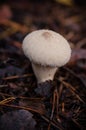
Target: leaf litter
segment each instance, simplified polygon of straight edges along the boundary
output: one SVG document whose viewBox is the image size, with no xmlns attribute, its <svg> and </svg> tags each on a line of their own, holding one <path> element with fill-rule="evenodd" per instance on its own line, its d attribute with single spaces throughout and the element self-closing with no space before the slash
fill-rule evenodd
<svg viewBox="0 0 86 130">
<path fill-rule="evenodd" d="M 85 130 L 86 128 L 86 86 L 86 38 L 85 40 L 86 34 L 85 28 L 86 26 L 86 18 L 85 11 L 86 11 L 84 6 L 73 5 L 72 7 L 58 3 L 58 1 L 43 1 L 39 2 L 39 1 L 34 2 L 25 0 L 26 1 L 16 2 L 17 1 L 12 2 L 8 0 L 7 3 L 1 3 L 0 6 L 0 130 L 28 130 L 26 129 L 35 130 L 74 130 L 72 129 Z M 53 88 L 51 92 L 49 88 L 45 83 L 45 89 L 42 90 L 40 86 L 37 91 L 37 84 L 36 79 L 33 72 L 30 61 L 24 55 L 21 47 L 23 38 L 30 32 L 37 29 L 41 29 L 43 28 L 47 28 L 51 29 L 60 33 L 65 37 L 66 37 L 70 44 L 72 49 L 72 56 L 70 61 L 65 67 L 61 67 L 56 74 L 53 82 L 51 87 Z M 42 91 L 49 96 L 42 96 Z M 41 95 L 38 93 L 41 92 Z M 45 4 L 45 6 L 42 5 Z"/>
</svg>

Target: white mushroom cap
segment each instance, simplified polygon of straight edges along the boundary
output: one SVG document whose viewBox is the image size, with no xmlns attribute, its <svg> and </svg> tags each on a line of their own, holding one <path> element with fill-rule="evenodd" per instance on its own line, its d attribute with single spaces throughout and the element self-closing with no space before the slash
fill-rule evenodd
<svg viewBox="0 0 86 130">
<path fill-rule="evenodd" d="M 71 49 L 68 42 L 67 41 L 64 37 L 57 33 L 53 31 L 45 29 L 41 30 L 34 31 L 26 36 L 23 41 L 23 43 L 22 47 L 25 55 L 29 58 L 31 62 L 45 66 L 60 67 L 66 64 L 69 60 L 71 56 Z"/>
</svg>

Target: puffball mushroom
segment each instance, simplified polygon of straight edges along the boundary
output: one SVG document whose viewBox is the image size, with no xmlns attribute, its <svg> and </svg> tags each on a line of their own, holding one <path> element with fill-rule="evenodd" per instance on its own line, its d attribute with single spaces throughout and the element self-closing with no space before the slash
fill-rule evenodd
<svg viewBox="0 0 86 130">
<path fill-rule="evenodd" d="M 60 67 L 66 64 L 69 60 L 71 56 L 71 49 L 68 42 L 67 41 L 64 37 L 57 33 L 51 30 L 44 29 L 40 30 L 34 31 L 29 34 L 24 38 L 22 46 L 24 53 L 30 60 L 31 61 L 33 70 L 37 79 L 38 83 L 40 83 L 44 82 L 48 80 L 53 80 L 55 74 L 58 68 L 59 67 Z"/>
</svg>

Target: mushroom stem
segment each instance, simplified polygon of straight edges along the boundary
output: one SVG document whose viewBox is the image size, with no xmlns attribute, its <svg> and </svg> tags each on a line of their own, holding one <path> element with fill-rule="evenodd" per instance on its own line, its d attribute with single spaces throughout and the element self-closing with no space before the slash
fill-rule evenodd
<svg viewBox="0 0 86 130">
<path fill-rule="evenodd" d="M 50 80 L 53 80 L 55 74 L 57 70 L 57 67 L 44 66 L 37 64 L 32 63 L 32 67 L 34 72 L 37 79 L 37 82 L 40 83 Z"/>
</svg>

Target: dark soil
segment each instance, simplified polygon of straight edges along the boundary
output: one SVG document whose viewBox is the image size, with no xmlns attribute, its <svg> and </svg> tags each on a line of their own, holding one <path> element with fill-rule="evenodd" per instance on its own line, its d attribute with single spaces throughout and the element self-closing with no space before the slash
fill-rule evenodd
<svg viewBox="0 0 86 130">
<path fill-rule="evenodd" d="M 82 2 L 81 5 L 76 2 L 74 5 L 68 6 L 65 4 L 60 4 L 54 0 L 33 0 L 25 0 L 13 1 L 10 0 L 1 2 L 0 7 L 0 130 L 75 130 L 73 129 L 80 130 L 86 130 L 86 8 L 85 3 Z M 30 61 L 25 56 L 22 50 L 22 42 L 26 34 L 39 29 L 50 29 L 55 31 L 61 34 L 68 40 L 70 45 L 72 49 L 72 56 L 68 64 L 63 67 L 59 68 L 59 69 L 55 75 L 53 82 L 49 81 L 42 86 L 37 88 L 37 81 L 33 72 Z M 40 92 L 42 93 L 43 90 L 44 95 L 38 93 Z M 44 90 L 40 89 L 44 86 Z"/>
</svg>

